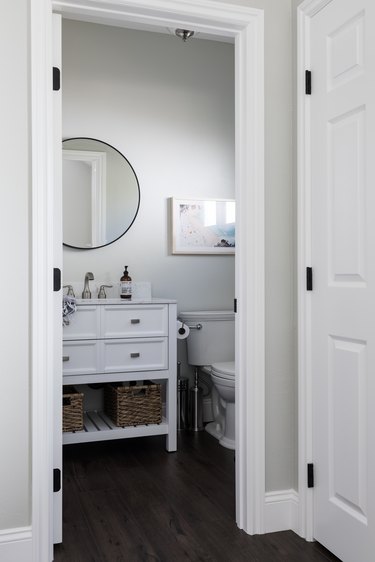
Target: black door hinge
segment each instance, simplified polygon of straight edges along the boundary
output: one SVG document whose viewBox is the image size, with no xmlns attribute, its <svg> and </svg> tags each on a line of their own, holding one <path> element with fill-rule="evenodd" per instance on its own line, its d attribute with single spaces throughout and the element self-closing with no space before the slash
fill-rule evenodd
<svg viewBox="0 0 375 562">
<path fill-rule="evenodd" d="M 61 470 L 57 468 L 56 467 L 53 471 L 53 492 L 59 492 L 61 489 Z"/>
<path fill-rule="evenodd" d="M 305 91 L 306 95 L 311 95 L 312 91 L 312 85 L 311 72 L 310 70 L 306 70 L 305 73 Z"/>
<path fill-rule="evenodd" d="M 61 86 L 60 73 L 60 69 L 56 67 L 53 67 L 53 90 L 55 91 L 59 91 Z"/>
<path fill-rule="evenodd" d="M 237 300 L 235 297 L 234 302 L 234 313 L 237 313 Z"/>
<path fill-rule="evenodd" d="M 53 288 L 54 292 L 60 291 L 61 289 L 61 270 L 58 268 L 54 268 L 53 273 Z"/>
<path fill-rule="evenodd" d="M 307 267 L 306 270 L 306 290 L 308 291 L 312 291 L 313 289 L 313 271 L 311 267 Z"/>
<path fill-rule="evenodd" d="M 312 463 L 308 463 L 310 464 L 307 464 L 307 487 L 309 488 L 313 488 L 314 486 L 314 466 Z"/>
</svg>

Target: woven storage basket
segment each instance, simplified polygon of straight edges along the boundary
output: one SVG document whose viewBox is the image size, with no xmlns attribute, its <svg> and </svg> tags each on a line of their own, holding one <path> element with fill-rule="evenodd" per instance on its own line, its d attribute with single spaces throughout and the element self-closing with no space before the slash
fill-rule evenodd
<svg viewBox="0 0 375 562">
<path fill-rule="evenodd" d="M 78 431 L 83 430 L 83 393 L 78 392 L 74 387 L 66 386 L 63 389 L 63 432 Z"/>
<path fill-rule="evenodd" d="M 161 423 L 161 384 L 148 384 L 133 386 L 125 386 L 114 384 L 105 385 L 104 400 L 105 412 L 111 419 L 116 426 L 122 427 L 152 424 L 157 424 Z"/>
</svg>

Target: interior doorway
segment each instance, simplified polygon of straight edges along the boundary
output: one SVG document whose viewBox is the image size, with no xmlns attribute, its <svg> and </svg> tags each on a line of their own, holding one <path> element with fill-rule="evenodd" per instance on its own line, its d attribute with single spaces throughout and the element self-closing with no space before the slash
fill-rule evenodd
<svg viewBox="0 0 375 562">
<path fill-rule="evenodd" d="M 236 329 L 236 399 L 237 411 L 236 418 L 237 436 L 236 459 L 236 519 L 238 526 L 250 534 L 263 532 L 264 484 L 264 226 L 263 125 L 263 11 L 240 7 L 227 10 L 218 2 L 200 2 L 199 6 L 170 1 L 166 9 L 165 2 L 144 2 L 141 10 L 134 0 L 123 2 L 112 2 L 110 8 L 99 1 L 95 7 L 88 3 L 81 3 L 79 7 L 63 2 L 53 2 L 54 10 L 72 18 L 123 26 L 170 27 L 194 28 L 203 34 L 231 37 L 235 43 L 236 71 L 236 200 L 239 208 L 236 219 L 238 246 L 236 264 L 236 290 L 237 306 Z M 42 504 L 48 509 L 49 501 L 46 494 L 39 494 L 45 484 L 38 476 L 50 462 L 47 448 L 44 455 L 34 458 L 33 469 L 34 478 L 33 483 L 34 497 L 41 498 L 33 506 L 33 519 L 37 536 L 35 543 L 36 561 L 44 558 L 39 554 L 46 549 L 44 540 L 50 523 L 40 516 Z M 51 14 L 42 12 L 41 18 L 35 17 L 33 35 L 36 46 L 34 53 L 35 66 L 44 72 L 33 74 L 33 89 L 43 91 L 43 100 L 49 87 L 46 67 L 51 49 L 47 32 L 42 48 L 35 38 L 40 36 L 40 25 L 49 28 Z M 41 120 L 34 110 L 33 129 L 41 133 L 34 157 L 39 156 L 38 169 L 50 168 L 53 158 L 47 141 L 51 127 L 51 116 L 44 108 Z M 33 430 L 33 445 L 39 446 L 44 435 L 40 430 L 42 419 L 51 421 L 51 411 L 47 407 L 38 418 Z M 50 248 L 47 244 L 47 254 L 34 271 L 34 282 L 42 276 L 44 281 L 53 258 Z M 34 395 L 47 378 L 49 357 L 46 365 L 42 360 L 39 366 L 42 374 L 35 383 Z M 46 250 L 46 242 L 40 227 L 36 233 L 36 247 Z M 49 191 L 46 177 L 44 182 L 34 187 L 44 196 Z M 51 225 L 51 217 L 45 212 L 43 226 L 47 233 Z M 45 333 L 35 332 L 35 340 L 43 338 Z M 249 371 L 253 377 L 246 376 Z M 52 306 L 48 313 L 52 315 Z"/>
</svg>

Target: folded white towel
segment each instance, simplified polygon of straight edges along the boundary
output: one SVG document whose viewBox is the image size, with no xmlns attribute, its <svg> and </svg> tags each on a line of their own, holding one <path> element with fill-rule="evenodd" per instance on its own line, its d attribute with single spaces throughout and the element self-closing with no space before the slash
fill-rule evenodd
<svg viewBox="0 0 375 562">
<path fill-rule="evenodd" d="M 69 325 L 69 319 L 68 317 L 74 313 L 76 311 L 77 307 L 76 303 L 76 299 L 70 296 L 65 295 L 63 296 L 62 309 L 63 325 Z"/>
</svg>

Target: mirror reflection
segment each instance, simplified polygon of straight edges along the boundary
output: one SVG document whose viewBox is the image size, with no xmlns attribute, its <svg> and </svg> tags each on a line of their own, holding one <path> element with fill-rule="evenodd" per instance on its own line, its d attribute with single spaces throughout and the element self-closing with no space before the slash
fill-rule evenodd
<svg viewBox="0 0 375 562">
<path fill-rule="evenodd" d="M 108 245 L 115 241 L 126 233 L 134 222 L 139 209 L 140 195 L 138 179 L 130 163 L 118 150 L 106 143 L 96 139 L 80 137 L 63 140 L 63 243 L 67 246 L 80 249 L 92 249 Z"/>
</svg>

